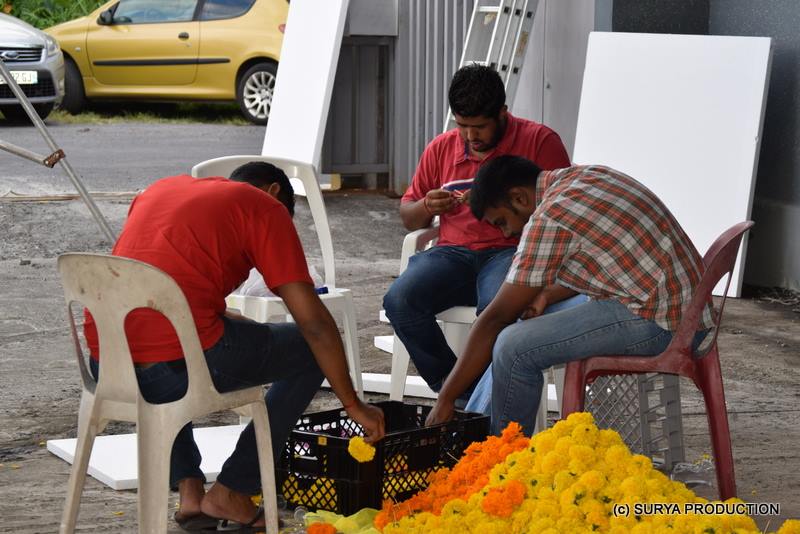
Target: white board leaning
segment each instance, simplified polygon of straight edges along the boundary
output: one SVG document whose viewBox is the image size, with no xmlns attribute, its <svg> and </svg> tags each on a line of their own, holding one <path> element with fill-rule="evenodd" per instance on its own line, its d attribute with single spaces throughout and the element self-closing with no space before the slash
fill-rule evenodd
<svg viewBox="0 0 800 534">
<path fill-rule="evenodd" d="M 573 157 L 575 164 L 602 164 L 626 173 L 643 183 L 662 199 L 683 227 L 702 255 L 721 232 L 736 223 L 750 218 L 771 60 L 771 38 L 592 32 L 589 39 Z M 746 246 L 746 240 L 740 249 L 728 295 L 739 297 Z M 719 296 L 725 289 L 721 283 L 714 291 Z"/>
</svg>

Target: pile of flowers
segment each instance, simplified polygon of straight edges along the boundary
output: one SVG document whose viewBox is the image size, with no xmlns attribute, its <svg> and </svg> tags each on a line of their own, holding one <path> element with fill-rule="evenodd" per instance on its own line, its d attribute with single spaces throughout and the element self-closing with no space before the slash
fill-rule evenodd
<svg viewBox="0 0 800 534">
<path fill-rule="evenodd" d="M 724 514 L 710 515 L 685 512 L 689 507 L 707 504 L 707 500 L 697 496 L 683 484 L 671 480 L 653 467 L 649 458 L 631 453 L 617 433 L 611 430 L 599 430 L 589 413 L 577 413 L 529 439 L 522 437 L 518 426 L 511 424 L 499 438 L 491 436 L 486 442 L 471 444 L 460 462 L 451 470 L 442 470 L 433 474 L 429 488 L 402 503 L 386 503 L 375 519 L 374 526 L 384 534 L 505 533 L 592 533 L 596 532 L 649 534 L 654 533 L 759 533 L 756 523 L 744 513 L 727 513 L 743 501 L 731 499 Z M 637 513 L 644 503 L 670 505 L 681 513 L 666 513 L 662 510 Z M 778 534 L 800 533 L 800 521 L 791 520 L 784 523 Z"/>
<path fill-rule="evenodd" d="M 511 423 L 502 433 L 501 437 L 491 436 L 485 441 L 473 443 L 469 445 L 460 461 L 451 469 L 443 468 L 431 474 L 428 488 L 405 501 L 396 504 L 389 501 L 384 502 L 383 508 L 376 518 L 375 525 L 379 529 L 408 515 L 423 512 L 430 512 L 439 516 L 443 507 L 453 499 L 465 499 L 481 490 L 489 481 L 489 473 L 492 467 L 506 459 L 509 454 L 527 447 L 529 440 L 522 433 L 521 427 L 516 423 Z"/>
</svg>

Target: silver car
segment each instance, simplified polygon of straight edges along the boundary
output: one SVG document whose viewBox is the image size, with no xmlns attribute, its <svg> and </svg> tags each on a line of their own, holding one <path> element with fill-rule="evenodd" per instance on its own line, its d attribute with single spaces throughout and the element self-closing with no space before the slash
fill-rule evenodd
<svg viewBox="0 0 800 534">
<path fill-rule="evenodd" d="M 13 76 L 42 118 L 46 117 L 64 96 L 64 59 L 57 41 L 45 33 L 14 17 L 0 13 L 0 58 L 11 72 Z M 10 121 L 27 120 L 27 116 L 5 80 L 0 75 L 0 112 Z"/>
</svg>

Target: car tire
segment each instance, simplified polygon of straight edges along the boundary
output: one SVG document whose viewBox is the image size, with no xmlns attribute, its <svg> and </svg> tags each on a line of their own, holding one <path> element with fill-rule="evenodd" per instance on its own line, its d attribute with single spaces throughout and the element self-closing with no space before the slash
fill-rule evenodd
<svg viewBox="0 0 800 534">
<path fill-rule="evenodd" d="M 13 123 L 31 123 L 30 119 L 24 109 L 21 105 L 13 105 L 9 106 L 4 106 L 0 107 L 0 111 L 8 122 Z M 44 120 L 50 113 L 54 107 L 54 103 L 46 103 L 42 104 L 33 104 L 33 106 L 40 118 Z"/>
<path fill-rule="evenodd" d="M 266 62 L 260 62 L 248 68 L 238 81 L 236 96 L 242 113 L 246 119 L 255 124 L 263 125 L 267 123 L 275 86 L 277 67 L 276 63 Z"/>
<path fill-rule="evenodd" d="M 76 64 L 71 59 L 65 58 L 65 93 L 60 108 L 73 115 L 81 112 L 86 107 L 86 101 L 84 87 L 81 74 Z"/>
</svg>

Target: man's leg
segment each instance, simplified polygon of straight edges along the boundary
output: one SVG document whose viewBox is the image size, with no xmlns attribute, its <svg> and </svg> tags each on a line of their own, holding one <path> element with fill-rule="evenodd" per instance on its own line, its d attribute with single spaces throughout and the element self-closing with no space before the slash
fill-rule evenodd
<svg viewBox="0 0 800 534">
<path fill-rule="evenodd" d="M 212 380 L 220 393 L 271 383 L 265 397 L 269 417 L 274 458 L 276 463 L 284 449 L 290 432 L 318 390 L 324 378 L 309 347 L 294 323 L 266 324 L 226 319 L 224 336 L 220 343 L 206 352 Z M 254 427 L 251 422 L 241 434 L 234 452 L 224 465 L 217 479 L 225 485 L 243 493 L 254 494 L 260 490 L 260 478 Z"/>
<path fill-rule="evenodd" d="M 543 385 L 543 371 L 552 366 L 591 356 L 605 354 L 657 355 L 666 348 L 672 337 L 671 332 L 662 329 L 655 323 L 637 316 L 620 303 L 612 300 L 591 300 L 575 307 L 513 324 L 502 331 L 495 343 L 493 353 L 492 432 L 498 435 L 511 420 L 520 423 L 526 435 L 532 435 Z"/>
<path fill-rule="evenodd" d="M 465 408 L 466 411 L 491 415 L 492 377 L 492 364 L 490 363 L 488 367 L 475 386 L 474 390 Z M 543 315 L 567 309 L 584 303 L 590 300 L 584 295 L 579 294 L 548 306 L 543 310 Z"/>
<path fill-rule="evenodd" d="M 383 300 L 383 306 L 396 334 L 405 346 L 419 373 L 435 392 L 441 388 L 443 380 L 455 365 L 455 357 L 435 319 L 437 313 L 457 305 L 476 305 L 476 272 L 473 252 L 460 247 L 441 246 L 419 253 L 411 257 L 408 267 L 392 285 Z"/>
<path fill-rule="evenodd" d="M 170 459 L 170 488 L 179 490 L 180 498 L 180 507 L 175 519 L 188 518 L 199 513 L 204 491 L 205 476 L 200 468 L 201 456 L 193 437 L 192 424 L 188 423 L 178 433 L 173 444 Z M 141 394 L 146 401 L 153 404 L 159 404 L 176 401 L 184 396 L 187 390 L 188 380 L 184 359 L 179 361 L 157 363 L 147 367 L 136 367 L 135 371 Z M 95 379 L 99 376 L 100 369 L 96 361 L 90 358 L 90 369 Z"/>
</svg>

